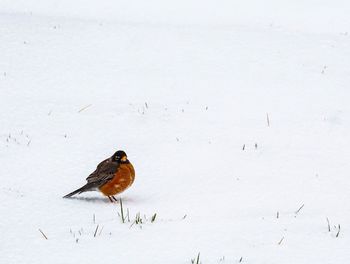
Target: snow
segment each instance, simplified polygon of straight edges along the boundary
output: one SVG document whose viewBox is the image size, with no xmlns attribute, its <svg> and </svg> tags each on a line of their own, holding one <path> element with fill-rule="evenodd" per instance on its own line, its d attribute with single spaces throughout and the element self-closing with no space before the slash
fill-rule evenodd
<svg viewBox="0 0 350 264">
<path fill-rule="evenodd" d="M 350 17 L 350 4 L 344 1 L 252 1 L 156 1 L 0 1 L 0 200 L 0 263 L 164 263 L 189 263 L 200 253 L 201 263 L 249 263 L 346 263 L 350 261 L 349 245 L 350 197 L 349 164 L 350 148 L 349 134 L 350 124 L 349 87 L 350 77 Z M 64 195 L 81 186 L 99 162 L 114 153 L 118 149 L 125 149 L 136 170 L 136 180 L 133 186 L 121 195 L 124 209 L 129 210 L 131 222 L 121 223 L 120 204 L 112 204 L 98 192 L 85 193 L 73 199 L 61 199 Z M 138 212 L 147 218 L 142 225 L 131 224 Z M 156 212 L 155 222 L 149 220 Z"/>
</svg>

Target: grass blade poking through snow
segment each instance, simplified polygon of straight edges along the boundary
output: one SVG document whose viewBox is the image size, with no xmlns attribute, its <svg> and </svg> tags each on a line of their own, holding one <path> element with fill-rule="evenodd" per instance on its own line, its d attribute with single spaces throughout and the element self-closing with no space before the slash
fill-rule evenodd
<svg viewBox="0 0 350 264">
<path fill-rule="evenodd" d="M 194 264 L 200 264 L 201 263 L 200 260 L 200 251 L 195 259 L 191 259 L 191 263 Z"/>
<path fill-rule="evenodd" d="M 97 225 L 97 226 L 94 233 L 94 236 L 95 238 L 99 227 L 99 225 Z"/>
<path fill-rule="evenodd" d="M 304 206 L 304 204 L 302 204 L 302 206 L 294 213 L 297 214 L 298 214 Z"/>
<path fill-rule="evenodd" d="M 278 245 L 281 245 L 284 239 L 284 237 L 282 237 L 280 241 L 279 240 Z"/>
<path fill-rule="evenodd" d="M 330 223 L 328 217 L 326 218 L 327 220 L 328 228 L 328 232 L 331 232 Z"/>
<path fill-rule="evenodd" d="M 340 223 L 338 226 L 338 231 L 336 235 L 336 237 L 338 237 L 340 232 L 341 226 L 340 228 Z"/>
<path fill-rule="evenodd" d="M 38 229 L 39 231 L 46 240 L 48 240 L 48 238 L 47 237 L 41 229 Z"/>
<path fill-rule="evenodd" d="M 157 215 L 157 214 L 156 213 L 152 216 L 151 221 L 152 224 L 155 220 Z"/>
<path fill-rule="evenodd" d="M 122 200 L 120 197 L 120 201 L 121 215 L 122 223 L 125 223 L 124 213 Z"/>
</svg>

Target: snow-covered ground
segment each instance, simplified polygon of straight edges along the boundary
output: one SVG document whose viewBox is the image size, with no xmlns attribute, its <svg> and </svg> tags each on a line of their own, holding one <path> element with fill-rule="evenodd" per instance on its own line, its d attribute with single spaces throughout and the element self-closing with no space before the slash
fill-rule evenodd
<svg viewBox="0 0 350 264">
<path fill-rule="evenodd" d="M 0 263 L 188 263 L 200 253 L 201 263 L 267 263 L 271 264 L 314 263 L 344 264 L 350 261 L 349 245 L 350 241 L 350 103 L 350 4 L 346 1 L 253 1 L 133 1 L 33 1 L 4 1 L 0 4 Z M 121 196 L 125 213 L 129 210 L 130 222 L 121 223 L 120 204 L 112 204 L 98 192 L 83 194 L 73 199 L 62 199 L 63 195 L 81 186 L 99 161 L 114 153 L 118 149 L 124 149 L 135 167 L 137 175 L 135 184 Z M 143 224 L 132 224 L 137 213 L 143 218 Z M 153 223 L 150 218 L 156 213 L 156 218 Z"/>
</svg>

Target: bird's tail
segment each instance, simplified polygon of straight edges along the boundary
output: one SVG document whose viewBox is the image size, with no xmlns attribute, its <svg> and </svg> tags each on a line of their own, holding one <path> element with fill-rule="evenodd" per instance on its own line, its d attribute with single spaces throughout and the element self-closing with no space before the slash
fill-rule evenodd
<svg viewBox="0 0 350 264">
<path fill-rule="evenodd" d="M 86 191 L 88 191 L 92 188 L 91 187 L 89 183 L 80 188 L 62 197 L 64 198 L 68 198 L 76 194 L 79 194 Z"/>
</svg>

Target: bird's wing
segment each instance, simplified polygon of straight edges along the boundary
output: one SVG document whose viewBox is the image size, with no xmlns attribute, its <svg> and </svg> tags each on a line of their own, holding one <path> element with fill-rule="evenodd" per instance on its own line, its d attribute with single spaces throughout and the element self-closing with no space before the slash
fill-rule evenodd
<svg viewBox="0 0 350 264">
<path fill-rule="evenodd" d="M 95 181 L 95 179 L 99 174 L 102 169 L 109 163 L 112 162 L 111 158 L 108 158 L 104 160 L 97 165 L 97 167 L 94 172 L 91 173 L 86 179 L 88 183 L 94 181 Z"/>
<path fill-rule="evenodd" d="M 115 174 L 118 170 L 120 166 L 120 163 L 106 160 L 104 161 L 98 165 L 97 169 L 87 178 L 88 183 L 90 184 L 90 183 L 96 187 L 102 186 L 113 178 Z"/>
</svg>

